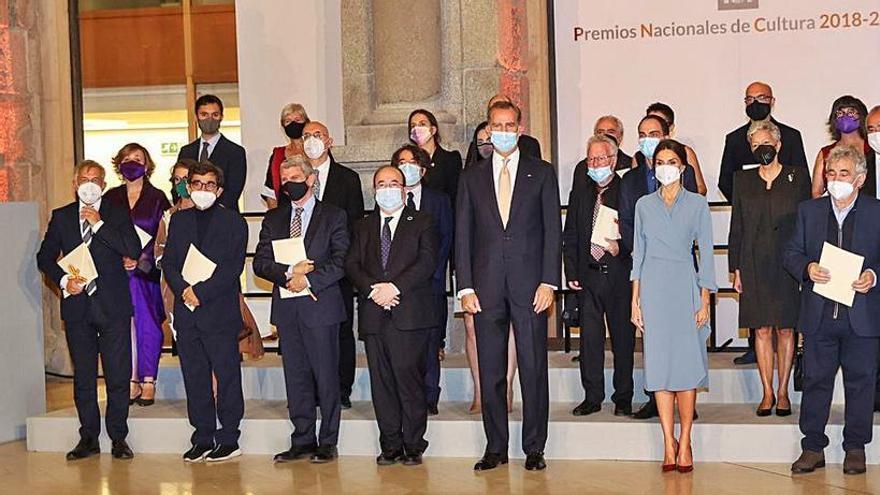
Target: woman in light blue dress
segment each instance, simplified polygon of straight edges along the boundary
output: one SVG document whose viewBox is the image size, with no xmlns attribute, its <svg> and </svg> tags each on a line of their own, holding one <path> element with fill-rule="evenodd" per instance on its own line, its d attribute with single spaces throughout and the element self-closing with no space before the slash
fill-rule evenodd
<svg viewBox="0 0 880 495">
<path fill-rule="evenodd" d="M 656 193 L 644 196 L 637 202 L 634 227 L 632 321 L 643 333 L 646 390 L 655 392 L 664 438 L 665 449 L 663 471 L 689 472 L 693 470 L 693 456 L 690 439 L 697 389 L 708 387 L 708 368 L 706 343 L 709 333 L 709 293 L 717 289 L 715 279 L 711 217 L 706 198 L 683 189 L 679 178 L 686 163 L 686 148 L 673 139 L 659 142 L 654 155 L 654 169 L 661 186 Z M 674 437 L 674 409 L 676 402 L 681 423 L 679 440 Z M 692 251 L 695 241 L 699 249 L 699 271 L 695 272 Z"/>
</svg>

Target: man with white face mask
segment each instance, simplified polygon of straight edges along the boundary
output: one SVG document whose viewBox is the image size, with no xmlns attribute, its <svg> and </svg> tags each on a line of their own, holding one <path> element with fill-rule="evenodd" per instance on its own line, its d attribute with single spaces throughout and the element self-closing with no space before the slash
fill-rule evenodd
<svg viewBox="0 0 880 495">
<path fill-rule="evenodd" d="M 616 238 L 606 239 L 600 244 L 591 241 L 601 207 L 618 211 L 620 179 L 614 171 L 618 150 L 612 139 L 604 135 L 594 135 L 587 141 L 586 173 L 590 179 L 588 183 L 575 177 L 569 200 L 563 236 L 564 265 L 569 288 L 578 292 L 580 322 L 580 373 L 586 399 L 573 410 L 575 416 L 587 415 L 600 411 L 605 398 L 604 372 L 606 321 L 610 332 L 614 361 L 614 392 L 612 396 L 615 416 L 629 416 L 632 412 L 633 382 L 633 356 L 635 341 L 635 330 L 630 321 L 630 301 L 631 291 L 629 276 L 632 266 L 630 252 L 622 250 Z"/>
<path fill-rule="evenodd" d="M 825 161 L 825 176 L 829 196 L 800 203 L 794 234 L 783 251 L 783 264 L 788 272 L 802 282 L 799 329 L 804 336 L 804 366 L 806 370 L 800 416 L 802 455 L 790 466 L 793 473 L 807 473 L 825 465 L 824 450 L 830 442 L 824 431 L 827 423 L 837 372 L 842 367 L 846 403 L 843 447 L 845 454 L 843 469 L 845 474 L 865 473 L 865 445 L 872 440 L 872 414 L 880 336 L 880 291 L 876 287 L 880 256 L 880 201 L 859 192 L 866 180 L 867 168 L 863 152 L 847 145 L 839 145 L 832 150 Z M 819 264 L 826 243 L 864 257 L 862 272 L 857 280 L 847 281 L 855 292 L 852 306 L 847 306 L 818 295 L 813 288 L 818 284 L 825 284 L 839 276 Z"/>
<path fill-rule="evenodd" d="M 74 449 L 67 454 L 67 460 L 71 461 L 85 458 L 99 453 L 98 437 L 101 431 L 97 389 L 98 357 L 100 352 L 107 394 L 106 429 L 112 441 L 112 456 L 118 459 L 129 459 L 134 455 L 126 442 L 128 409 L 128 383 L 131 372 L 131 339 L 130 322 L 133 312 L 127 274 L 123 266 L 123 257 L 137 258 L 142 248 L 128 212 L 102 200 L 101 195 L 105 185 L 105 172 L 101 164 L 88 160 L 77 166 L 73 185 L 79 200 L 53 211 L 45 237 L 36 256 L 39 269 L 62 291 L 61 316 L 66 328 L 66 337 L 74 368 L 74 399 L 80 423 L 80 440 Z M 57 262 L 60 257 L 71 252 L 83 244 L 87 245 L 99 277 L 87 284 L 70 269 L 60 267 Z"/>
<path fill-rule="evenodd" d="M 195 430 L 191 438 L 192 447 L 182 456 L 185 462 L 217 462 L 241 455 L 238 443 L 240 434 L 239 425 L 244 412 L 238 344 L 238 336 L 243 326 L 239 300 L 240 278 L 244 266 L 247 238 L 247 225 L 239 213 L 218 203 L 218 198 L 223 192 L 223 172 L 208 161 L 190 166 L 188 177 L 188 190 L 195 207 L 179 211 L 172 216 L 162 263 L 164 277 L 175 297 L 174 320 L 181 368 L 186 389 L 189 420 Z M 209 279 L 191 285 L 182 276 L 187 257 L 192 256 L 193 248 L 216 265 Z M 216 401 L 212 388 L 212 373 L 216 378 L 217 386 Z M 218 418 L 221 428 L 217 429 Z"/>
</svg>

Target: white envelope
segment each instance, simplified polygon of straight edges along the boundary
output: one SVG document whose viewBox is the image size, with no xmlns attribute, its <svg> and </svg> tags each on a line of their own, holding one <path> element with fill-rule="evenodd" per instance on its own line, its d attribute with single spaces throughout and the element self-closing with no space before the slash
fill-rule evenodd
<svg viewBox="0 0 880 495">
<path fill-rule="evenodd" d="M 142 251 L 152 239 L 151 235 L 141 228 L 135 224 L 135 230 L 137 234 L 141 244 Z"/>
<path fill-rule="evenodd" d="M 307 256 L 302 236 L 272 241 L 272 246 L 275 262 L 286 265 L 292 266 L 307 259 Z M 283 299 L 298 297 L 309 296 L 311 293 L 308 288 L 302 291 L 295 293 L 283 287 L 279 287 L 279 296 Z"/>
<path fill-rule="evenodd" d="M 618 212 L 615 210 L 604 205 L 600 205 L 599 210 L 592 234 L 591 239 L 591 244 L 596 244 L 607 249 L 610 244 L 604 239 L 609 239 L 616 240 L 621 238 L 618 222 Z"/>
<path fill-rule="evenodd" d="M 91 254 L 89 249 L 85 243 L 81 243 L 75 249 L 68 253 L 57 262 L 58 265 L 67 275 L 80 277 L 84 279 L 83 288 L 99 277 Z M 64 291 L 65 297 L 70 296 Z"/>
<path fill-rule="evenodd" d="M 210 279 L 216 268 L 216 264 L 199 251 L 194 245 L 190 244 L 181 274 L 184 280 L 191 286 Z M 194 312 L 195 308 L 187 304 L 187 308 Z"/>
<path fill-rule="evenodd" d="M 831 300 L 851 307 L 853 303 L 855 292 L 851 284 L 860 277 L 864 261 L 864 257 L 841 249 L 825 241 L 819 262 L 820 266 L 828 270 L 830 274 L 830 282 L 823 284 L 814 284 L 814 292 Z"/>
</svg>

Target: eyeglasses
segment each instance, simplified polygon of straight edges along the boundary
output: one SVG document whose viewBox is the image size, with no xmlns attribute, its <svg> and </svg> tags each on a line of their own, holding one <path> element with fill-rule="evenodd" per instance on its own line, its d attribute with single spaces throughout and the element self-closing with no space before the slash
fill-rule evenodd
<svg viewBox="0 0 880 495">
<path fill-rule="evenodd" d="M 774 97 L 765 95 L 760 95 L 756 96 L 748 96 L 744 98 L 745 105 L 749 105 L 757 101 L 761 103 L 768 104 L 772 103 Z"/>
<path fill-rule="evenodd" d="M 843 108 L 835 111 L 835 116 L 838 118 L 845 116 L 856 118 L 860 118 L 860 112 L 853 108 Z"/>
<path fill-rule="evenodd" d="M 606 162 L 612 158 L 612 156 L 610 155 L 603 155 L 599 156 L 591 157 L 587 158 L 587 162 L 590 164 L 598 163 L 602 162 Z"/>
<path fill-rule="evenodd" d="M 218 187 L 217 183 L 212 181 L 204 182 L 196 180 L 189 183 L 190 186 L 193 190 L 202 191 L 202 190 L 212 192 L 216 191 Z"/>
</svg>

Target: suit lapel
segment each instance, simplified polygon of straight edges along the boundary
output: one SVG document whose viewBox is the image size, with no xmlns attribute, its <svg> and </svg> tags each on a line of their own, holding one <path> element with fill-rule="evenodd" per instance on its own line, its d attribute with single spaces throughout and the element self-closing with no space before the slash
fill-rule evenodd
<svg viewBox="0 0 880 495">
<path fill-rule="evenodd" d="M 376 212 L 370 214 L 367 218 L 366 224 L 368 232 L 367 233 L 367 239 L 366 252 L 367 256 L 372 256 L 374 254 L 373 260 L 381 273 L 381 258 L 380 231 L 380 215 L 377 210 Z"/>
<path fill-rule="evenodd" d="M 330 159 L 327 165 L 328 169 L 326 183 L 320 185 L 323 192 L 323 201 L 328 201 L 333 198 L 333 192 L 336 187 L 327 187 L 331 184 L 335 184 L 338 179 L 338 166 L 334 160 Z"/>
<path fill-rule="evenodd" d="M 501 230 L 504 230 L 504 226 L 500 215 L 496 189 L 494 179 L 493 162 L 491 157 L 489 159 L 483 162 L 484 166 L 479 172 L 481 173 L 480 181 L 484 184 L 475 193 L 479 194 L 479 190 L 485 191 L 491 191 L 489 200 L 491 208 L 491 214 L 496 221 Z"/>
<path fill-rule="evenodd" d="M 385 268 L 387 272 L 391 272 L 391 266 L 397 257 L 395 255 L 398 250 L 400 245 L 408 242 L 408 237 L 413 219 L 413 211 L 408 208 L 404 208 L 399 219 L 393 237 L 389 257 L 389 266 Z"/>
<path fill-rule="evenodd" d="M 320 224 L 323 220 L 322 210 L 322 206 L 321 202 L 316 200 L 315 203 L 314 209 L 311 216 L 307 230 L 304 237 L 304 246 L 308 254 L 308 252 L 313 240 L 320 228 Z"/>
<path fill-rule="evenodd" d="M 510 225 L 515 217 L 520 208 L 518 204 L 522 202 L 521 198 L 526 193 L 525 189 L 531 187 L 533 182 L 532 178 L 534 174 L 532 164 L 521 154 L 518 166 L 511 199 L 511 205 L 508 220 L 508 225 Z"/>
</svg>

